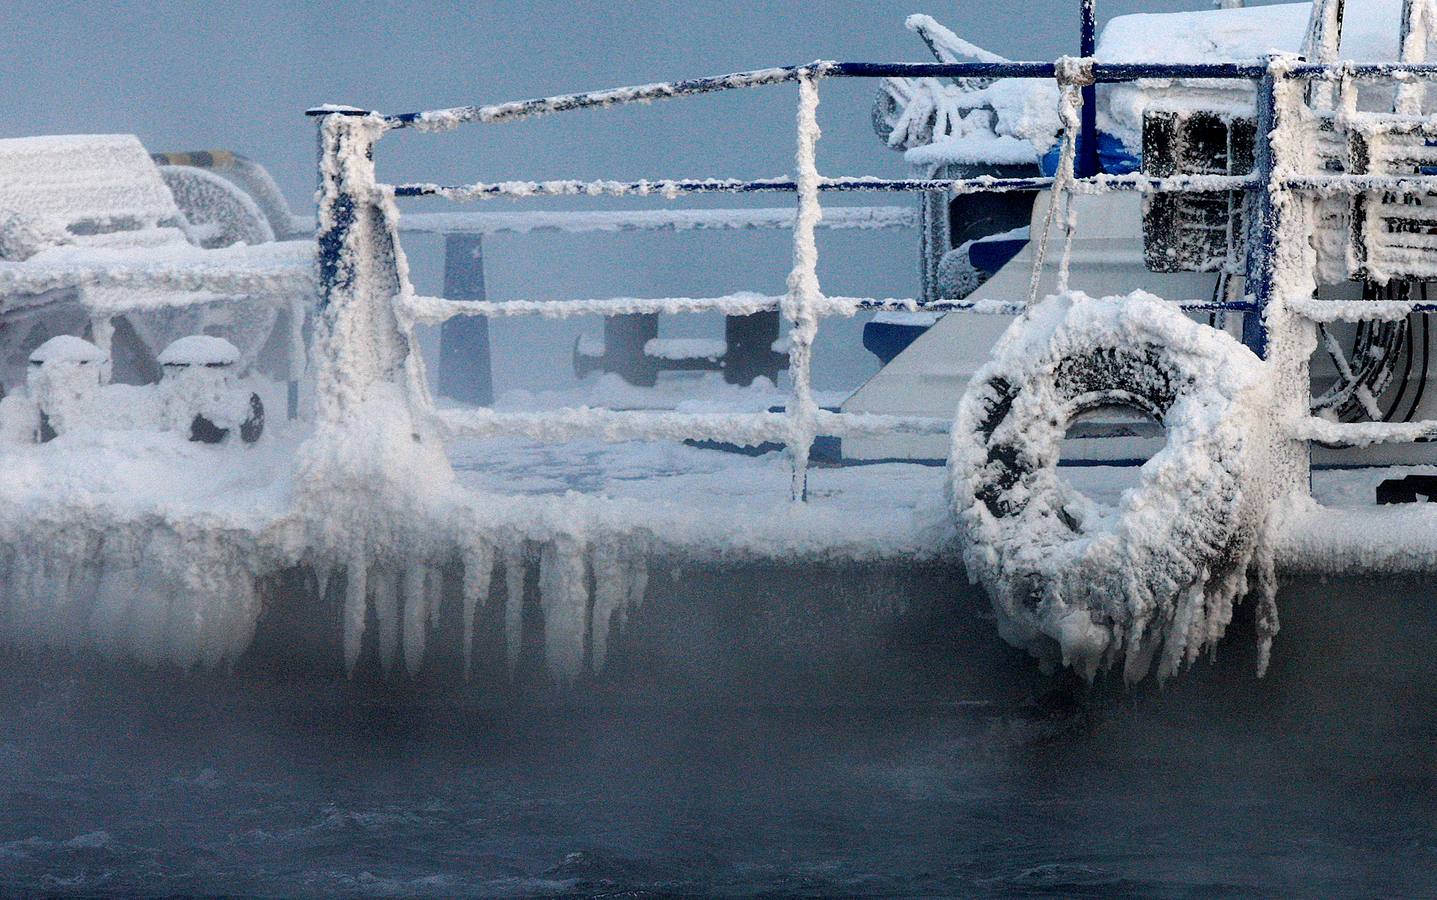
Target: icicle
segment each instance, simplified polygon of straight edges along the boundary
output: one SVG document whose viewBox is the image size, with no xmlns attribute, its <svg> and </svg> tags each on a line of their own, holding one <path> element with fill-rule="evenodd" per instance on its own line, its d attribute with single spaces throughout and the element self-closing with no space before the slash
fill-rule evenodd
<svg viewBox="0 0 1437 900">
<path fill-rule="evenodd" d="M 123 555 L 116 552 L 120 536 L 116 535 L 105 541 L 108 551 L 106 561 L 101 564 L 98 592 L 99 598 L 90 618 L 92 640 L 106 655 L 115 656 L 127 651 L 130 645 L 126 638 L 129 631 L 131 605 L 139 594 L 140 579 L 135 566 Z"/>
<path fill-rule="evenodd" d="M 428 611 L 426 607 L 427 594 L 426 585 L 428 566 L 421 563 L 412 565 L 404 571 L 403 582 L 404 614 L 403 619 L 403 653 L 406 670 L 411 677 L 416 676 L 423 661 L 427 632 Z"/>
<path fill-rule="evenodd" d="M 1258 548 L 1255 560 L 1257 571 L 1257 595 L 1256 628 L 1259 641 L 1258 646 L 1257 675 L 1260 679 L 1265 676 L 1269 664 L 1273 641 L 1280 628 L 1276 598 L 1278 583 L 1275 567 L 1275 557 L 1271 547 L 1265 539 Z"/>
<path fill-rule="evenodd" d="M 392 571 L 378 570 L 370 580 L 371 600 L 374 606 L 377 620 L 381 663 L 382 668 L 386 673 L 392 668 L 399 644 L 399 613 L 400 573 Z"/>
<path fill-rule="evenodd" d="M 592 627 L 593 666 L 596 672 L 602 670 L 606 662 L 608 639 L 613 618 L 616 612 L 622 617 L 624 608 L 629 604 L 629 567 L 616 545 L 609 542 L 601 542 L 594 546 L 591 557 L 594 577 L 594 597 Z"/>
<path fill-rule="evenodd" d="M 443 580 L 443 566 L 435 564 L 428 567 L 426 573 L 424 586 L 425 594 L 425 603 L 428 614 L 428 627 L 431 632 L 437 630 L 441 611 Z"/>
<path fill-rule="evenodd" d="M 1165 630 L 1163 655 L 1159 663 L 1158 678 L 1162 680 L 1177 674 L 1187 656 L 1191 633 L 1201 630 L 1195 621 L 1201 608 L 1206 576 L 1205 571 L 1203 577 L 1180 592 L 1172 610 L 1172 622 Z"/>
<path fill-rule="evenodd" d="M 511 675 L 516 668 L 522 646 L 522 621 L 524 596 L 525 564 L 522 541 L 514 540 L 504 548 L 506 595 L 504 618 L 506 661 Z"/>
<path fill-rule="evenodd" d="M 356 552 L 347 564 L 346 575 L 346 589 L 343 622 L 343 645 L 346 673 L 353 674 L 361 649 L 366 624 L 367 602 L 367 564 L 362 554 Z"/>
<path fill-rule="evenodd" d="M 584 638 L 587 630 L 588 600 L 584 554 L 582 546 L 572 536 L 561 536 L 543 546 L 540 565 L 540 597 L 544 617 L 545 655 L 547 668 L 556 681 L 562 685 L 572 682 L 580 673 L 583 662 Z"/>
<path fill-rule="evenodd" d="M 627 562 L 628 574 L 626 579 L 628 592 L 626 603 L 620 612 L 620 629 L 627 628 L 629 615 L 638 610 L 642 605 L 646 594 L 649 576 L 648 569 L 648 547 L 641 543 L 636 543 L 629 555 Z"/>
<path fill-rule="evenodd" d="M 464 667 L 464 675 L 466 680 L 470 677 L 476 609 L 488 596 L 493 564 L 493 548 L 487 543 L 477 542 L 470 548 L 463 561 L 464 575 L 462 600 Z"/>
</svg>

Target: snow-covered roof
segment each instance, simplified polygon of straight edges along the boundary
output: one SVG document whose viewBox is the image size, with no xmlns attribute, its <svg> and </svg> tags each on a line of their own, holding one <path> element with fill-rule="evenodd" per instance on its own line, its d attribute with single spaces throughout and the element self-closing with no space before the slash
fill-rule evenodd
<svg viewBox="0 0 1437 900">
<path fill-rule="evenodd" d="M 1312 3 L 1294 3 L 1265 6 L 1168 13 L 1140 13 L 1115 17 L 1103 28 L 1094 55 L 1102 62 L 1132 62 L 1195 63 L 1252 60 L 1277 52 L 1296 53 L 1301 50 Z M 1347 0 L 1345 11 L 1340 52 L 1342 58 L 1371 62 L 1396 60 L 1402 0 Z"/>
<path fill-rule="evenodd" d="M 162 224 L 177 222 L 182 215 L 144 147 L 134 135 L 63 135 L 0 139 L 0 207 L 23 218 L 30 226 L 50 235 L 63 236 L 71 226 L 91 224 L 99 228 L 153 229 Z"/>
</svg>

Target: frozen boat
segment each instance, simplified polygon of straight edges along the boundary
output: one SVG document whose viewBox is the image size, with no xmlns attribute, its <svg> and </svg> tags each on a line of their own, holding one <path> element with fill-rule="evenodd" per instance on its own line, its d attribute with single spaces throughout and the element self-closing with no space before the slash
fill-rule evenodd
<svg viewBox="0 0 1437 900">
<path fill-rule="evenodd" d="M 512 669 L 531 650 L 560 684 L 604 667 L 611 641 L 648 594 L 655 559 L 906 570 L 925 563 L 966 571 L 990 595 L 1001 635 L 1049 664 L 1140 678 L 1172 675 L 1221 640 L 1238 602 L 1254 597 L 1263 666 L 1275 633 L 1277 572 L 1430 569 L 1435 518 L 1422 506 L 1374 506 L 1434 494 L 1426 451 L 1431 436 L 1426 281 L 1437 276 L 1432 205 L 1437 127 L 1425 89 L 1437 70 L 1426 62 L 1431 3 L 1320 3 L 1116 19 L 1097 42 L 1086 3 L 1081 57 L 1013 63 L 968 44 L 922 16 L 909 21 L 939 57 L 936 63 L 825 62 L 507 103 L 392 115 L 340 106 L 318 107 L 321 185 L 315 239 L 300 238 L 254 166 L 218 153 L 149 157 L 130 137 L 0 140 L 6 395 L 1 403 L 0 632 L 13 644 L 101 650 L 184 667 L 233 663 L 268 622 L 334 635 L 334 661 L 422 675 L 442 645 L 472 665 Z M 767 85 L 797 85 L 797 169 L 789 177 L 389 184 L 373 148 L 397 130 L 423 133 Z M 794 258 L 785 293 L 492 302 L 476 296 L 474 236 L 500 231 L 791 227 Z M 605 337 L 575 346 L 575 368 L 608 372 L 608 405 L 491 406 L 479 359 L 486 321 L 511 316 L 602 317 Z M 922 223 L 923 295 L 909 298 L 851 297 L 819 288 L 817 228 L 910 227 Z M 818 166 L 819 86 L 833 78 L 884 78 L 874 124 L 917 168 L 908 178 L 824 177 Z M 795 209 L 400 215 L 400 201 L 582 196 L 679 198 L 709 193 L 793 193 Z M 852 396 L 825 397 L 811 381 L 813 341 L 823 317 L 873 315 L 867 340 L 886 364 Z M 415 291 L 402 241 L 411 230 L 449 235 L 445 298 Z M 724 339 L 660 339 L 655 317 L 702 312 L 725 315 Z M 701 398 L 679 398 L 656 376 L 671 369 L 717 373 L 726 386 Z M 826 192 L 917 194 L 919 214 L 892 206 L 823 208 Z M 440 398 L 434 397 L 420 330 L 440 326 Z"/>
</svg>

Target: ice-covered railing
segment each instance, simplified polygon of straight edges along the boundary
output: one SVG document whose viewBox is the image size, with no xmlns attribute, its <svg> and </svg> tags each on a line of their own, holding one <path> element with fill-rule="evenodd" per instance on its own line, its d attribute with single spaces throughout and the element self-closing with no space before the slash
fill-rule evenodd
<svg viewBox="0 0 1437 900">
<path fill-rule="evenodd" d="M 1272 144 L 1279 134 L 1283 87 L 1318 79 L 1409 78 L 1437 75 L 1435 66 L 1316 66 L 1286 58 L 1249 62 L 1190 64 L 1129 64 L 1065 58 L 1052 62 L 907 63 L 825 62 L 499 104 L 390 115 L 334 106 L 310 111 L 321 118 L 323 192 L 320 241 L 325 305 L 343 304 L 357 334 L 342 350 L 362 348 L 365 366 L 386 377 L 407 378 L 413 402 L 447 437 L 517 435 L 554 442 L 584 435 L 610 440 L 667 439 L 722 440 L 740 444 L 783 443 L 793 459 L 793 495 L 804 496 L 809 447 L 818 434 L 838 436 L 946 432 L 952 423 L 940 419 L 827 412 L 813 400 L 809 369 L 814 338 L 821 317 L 881 311 L 962 311 L 1012 314 L 1024 308 L 1023 301 L 967 302 L 825 295 L 819 285 L 814 231 L 824 212 L 819 198 L 826 192 L 981 192 L 1053 190 L 1053 209 L 1069 194 L 1126 190 L 1146 193 L 1254 190 L 1244 296 L 1235 300 L 1182 303 L 1187 308 L 1245 311 L 1244 339 L 1259 353 L 1266 353 L 1275 286 L 1301 283 L 1283 270 L 1277 249 L 1285 197 L 1294 193 L 1429 190 L 1437 177 L 1323 174 L 1280 159 Z M 794 260 L 785 294 L 757 292 L 698 298 L 611 298 L 493 303 L 415 296 L 410 285 L 398 239 L 396 198 L 437 197 L 460 201 L 566 196 L 655 196 L 674 199 L 699 193 L 795 193 L 793 224 Z M 790 322 L 789 362 L 793 388 L 786 411 L 724 415 L 573 408 L 532 413 L 502 413 L 484 409 L 435 409 L 430 402 L 410 329 L 461 315 L 605 315 L 715 311 L 738 315 L 778 309 Z M 469 123 L 493 124 L 552 114 L 786 83 L 798 84 L 796 173 L 761 179 L 665 178 L 634 181 L 592 180 L 381 184 L 374 176 L 371 147 L 386 132 L 403 127 L 438 133 Z M 1062 89 L 1063 147 L 1058 172 L 1052 177 L 930 179 L 823 176 L 817 166 L 819 83 L 828 77 L 1053 78 Z M 1259 82 L 1257 165 L 1251 175 L 1075 175 L 1074 162 L 1084 86 L 1139 79 L 1233 79 Z M 1035 258 L 1035 274 L 1047 247 L 1045 235 Z M 1290 295 L 1292 311 L 1302 311 L 1302 300 Z M 1070 231 L 1070 215 L 1060 225 Z"/>
<path fill-rule="evenodd" d="M 1260 194 L 1262 226 L 1271 238 L 1249 253 L 1266 271 L 1273 295 L 1264 320 L 1287 332 L 1287 341 L 1302 337 L 1300 323 L 1396 322 L 1414 314 L 1437 313 L 1437 304 L 1424 299 L 1365 301 L 1317 300 L 1314 295 L 1314 272 L 1382 282 L 1423 281 L 1437 276 L 1437 142 L 1437 117 L 1421 113 L 1421 92 L 1437 75 L 1437 65 L 1416 63 L 1310 65 L 1286 60 L 1258 98 L 1259 133 L 1270 136 L 1258 150 L 1265 152 L 1268 189 Z M 1295 414 L 1287 433 L 1293 439 L 1337 448 L 1432 440 L 1437 434 L 1437 421 L 1387 422 L 1341 422 L 1302 413 Z M 1358 110 L 1358 91 L 1362 85 L 1394 91 L 1393 113 Z M 1335 252 L 1323 237 L 1306 238 L 1335 219 L 1346 240 Z M 1306 382 L 1306 366 L 1291 374 L 1294 385 L 1299 374 Z M 1340 172 L 1330 171 L 1334 155 Z M 1347 360 L 1334 356 L 1340 367 Z"/>
</svg>

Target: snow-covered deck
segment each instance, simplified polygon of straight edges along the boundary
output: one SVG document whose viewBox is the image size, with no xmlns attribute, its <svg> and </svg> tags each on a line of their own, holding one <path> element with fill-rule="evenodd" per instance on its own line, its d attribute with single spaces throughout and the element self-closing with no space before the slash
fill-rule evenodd
<svg viewBox="0 0 1437 900">
<path fill-rule="evenodd" d="M 543 541 L 562 531 L 582 531 L 591 541 L 643 532 L 653 550 L 733 559 L 854 560 L 960 557 L 945 495 L 946 468 L 906 463 L 813 466 L 806 504 L 789 499 L 790 464 L 781 450 L 756 456 L 665 441 L 608 443 L 592 440 L 551 443 L 505 438 L 456 442 L 447 449 L 461 489 L 485 515 L 475 525 Z M 5 530 L 16 540 L 38 525 L 82 518 L 91 524 L 165 522 L 187 532 L 203 529 L 252 534 L 255 544 L 283 544 L 294 501 L 294 466 L 306 429 L 281 422 L 254 448 L 189 443 L 176 432 L 98 430 L 64 435 L 45 445 L 7 443 L 0 455 L 0 502 L 7 511 Z M 1312 477 L 1313 506 L 1291 505 L 1276 536 L 1279 562 L 1287 569 L 1333 573 L 1376 564 L 1384 569 L 1437 570 L 1431 536 L 1437 528 L 1437 506 L 1374 507 L 1374 490 L 1381 480 L 1412 474 L 1437 474 L 1437 466 L 1316 470 Z M 1135 467 L 1075 466 L 1062 469 L 1065 479 L 1094 499 L 1113 504 L 1138 475 Z"/>
</svg>

